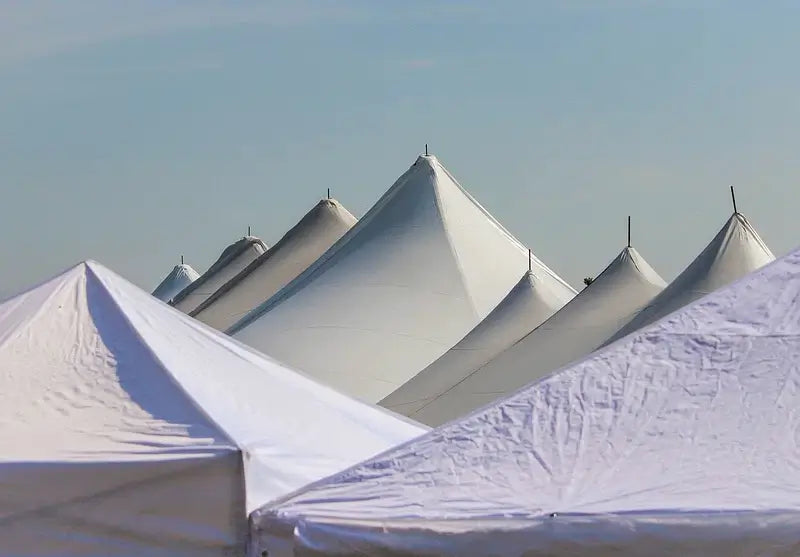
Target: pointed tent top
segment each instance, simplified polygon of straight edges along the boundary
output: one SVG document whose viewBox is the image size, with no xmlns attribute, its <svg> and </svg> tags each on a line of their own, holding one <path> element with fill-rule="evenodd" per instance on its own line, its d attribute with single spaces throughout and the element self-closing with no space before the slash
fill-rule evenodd
<svg viewBox="0 0 800 557">
<path fill-rule="evenodd" d="M 218 289 L 189 314 L 193 317 L 219 330 L 225 330 L 249 311 L 269 299 L 318 259 L 359 220 L 335 199 L 322 199 L 313 207 L 267 251 Z"/>
<path fill-rule="evenodd" d="M 394 526 L 391 549 L 397 553 L 435 553 L 436 533 L 446 528 L 450 554 L 465 553 L 476 544 L 496 549 L 506 539 L 492 534 L 514 528 L 528 544 L 541 555 L 563 553 L 567 538 L 572 553 L 644 554 L 654 542 L 667 554 L 673 540 L 702 540 L 703 554 L 730 555 L 740 540 L 765 540 L 752 553 L 769 553 L 786 528 L 782 518 L 773 528 L 770 521 L 799 513 L 800 458 L 795 443 L 800 390 L 794 388 L 800 351 L 800 306 L 791 302 L 800 296 L 800 250 L 628 337 L 505 398 L 254 513 L 251 520 L 259 531 L 279 517 L 284 527 L 302 517 L 304 533 L 313 531 L 314 516 L 337 517 L 337 527 L 326 530 L 331 543 L 339 530 L 360 541 L 368 539 L 358 521 Z M 431 524 L 431 536 L 403 527 L 392 519 L 408 524 Z M 556 514 L 565 518 L 559 529 L 547 524 Z M 367 541 L 358 547 L 365 555 L 374 551 Z M 520 516 L 530 526 L 526 531 L 519 526 Z M 497 527 L 486 529 L 486 519 Z M 314 548 L 324 554 L 324 543 Z"/>
<path fill-rule="evenodd" d="M 655 298 L 607 341 L 609 343 L 653 322 L 697 299 L 734 281 L 774 260 L 773 254 L 743 214 L 735 211 L 700 254 Z"/>
<path fill-rule="evenodd" d="M 526 267 L 527 249 L 459 185 L 451 173 L 433 155 L 422 155 L 403 173 L 369 211 L 338 242 L 291 283 L 229 328 L 227 333 L 348 393 L 377 402 L 432 362 L 465 335 L 496 306 L 520 278 L 520 271 Z M 531 258 L 536 276 L 555 292 L 572 297 L 575 291 L 539 260 Z M 356 373 L 360 361 L 386 350 L 401 354 L 379 369 Z M 307 351 L 308 342 L 317 343 L 317 351 Z M 409 312 L 417 312 L 420 318 L 408 321 Z M 332 283 L 337 285 L 337 296 L 330 296 Z M 293 321 L 292 329 L 287 331 L 285 318 Z"/>
<path fill-rule="evenodd" d="M 0 440 L 4 448 L 0 464 L 30 460 L 76 461 L 81 460 L 135 461 L 171 459 L 170 452 L 186 458 L 246 450 L 252 458 L 247 487 L 249 508 L 338 470 L 421 432 L 419 427 L 340 394 L 313 381 L 170 308 L 95 261 L 87 260 L 0 305 L 0 350 L 0 392 L 15 392 L 0 405 Z M 281 469 L 273 458 L 261 459 L 265 445 L 296 454 L 304 469 Z M 71 393 L 69 404 L 31 405 L 54 390 Z M 312 416 L 324 408 L 325 419 L 308 421 L 301 437 L 294 435 L 298 416 Z M 338 437 L 339 428 L 350 430 L 344 438 Z M 13 334 L 24 328 L 24 337 Z"/>
<path fill-rule="evenodd" d="M 165 302 L 169 302 L 175 296 L 199 277 L 199 273 L 193 269 L 190 265 L 185 264 L 183 255 L 181 257 L 181 263 L 173 268 L 152 292 L 153 296 Z"/>
<path fill-rule="evenodd" d="M 490 359 L 475 366 L 464 365 L 446 366 L 434 364 L 419 374 L 381 404 L 427 425 L 436 426 L 463 415 L 474 409 L 513 391 L 594 350 L 667 285 L 634 247 L 625 247 L 594 280 L 591 288 L 584 289 L 538 327 L 532 326 L 520 337 Z"/>
<path fill-rule="evenodd" d="M 411 417 L 435 397 L 457 384 L 532 331 L 565 305 L 573 296 L 551 291 L 547 282 L 539 279 L 532 270 L 527 270 L 511 290 L 489 314 L 462 339 L 443 355 L 380 402 L 381 406 Z"/>
<path fill-rule="evenodd" d="M 185 288 L 174 297 L 171 304 L 187 314 L 192 311 L 208 297 L 247 266 L 259 256 L 268 250 L 268 246 L 260 239 L 253 236 L 247 236 L 236 241 L 225 248 L 217 259 L 200 277 Z"/>
</svg>

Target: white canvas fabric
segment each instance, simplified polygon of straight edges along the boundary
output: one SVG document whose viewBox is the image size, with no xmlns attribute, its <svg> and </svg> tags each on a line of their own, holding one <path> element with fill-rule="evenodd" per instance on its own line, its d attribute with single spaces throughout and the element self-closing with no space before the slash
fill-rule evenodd
<svg viewBox="0 0 800 557">
<path fill-rule="evenodd" d="M 182 264 L 175 266 L 171 272 L 162 280 L 153 292 L 152 295 L 165 302 L 169 302 L 172 298 L 194 281 L 200 276 L 189 264 Z"/>
<path fill-rule="evenodd" d="M 663 289 L 666 284 L 634 247 L 626 247 L 592 283 L 554 315 L 515 343 L 486 361 L 473 365 L 430 366 L 382 402 L 381 405 L 434 427 L 459 417 L 504 395 L 513 392 L 548 373 L 588 354 L 599 347 L 608 337 Z"/>
<path fill-rule="evenodd" d="M 437 396 L 446 392 L 455 385 L 521 339 L 567 303 L 572 296 L 564 296 L 563 292 L 552 292 L 529 270 L 494 310 L 456 345 L 426 368 L 379 403 L 401 414 L 410 415 L 432 401 Z"/>
<path fill-rule="evenodd" d="M 268 247 L 261 239 L 251 236 L 246 236 L 225 248 L 217 260 L 204 273 L 172 298 L 171 305 L 188 314 L 202 303 L 228 281 L 235 276 L 261 255 L 267 251 Z"/>
<path fill-rule="evenodd" d="M 456 556 L 502 555 L 511 557 L 578 556 L 784 556 L 800 554 L 800 412 L 800 250 L 497 402 L 256 511 L 250 516 L 254 550 L 266 550 L 274 557 L 294 548 L 295 555 Z"/>
<path fill-rule="evenodd" d="M 246 536 L 246 513 L 259 505 L 421 433 L 423 427 L 332 391 L 211 329 L 154 298 L 93 261 L 72 269 L 0 305 L 0 554 L 19 556 L 226 556 L 243 554 Z"/>
<path fill-rule="evenodd" d="M 617 332 L 610 337 L 609 342 L 620 338 L 747 274 L 774 260 L 774 256 L 757 232 L 743 215 L 737 212 L 732 215 L 712 240 L 687 268 L 677 277 L 656 297 Z"/>
<path fill-rule="evenodd" d="M 357 222 L 356 218 L 335 199 L 323 199 L 310 211 L 273 246 L 220 288 L 189 314 L 195 318 L 219 330 L 225 330 L 257 306 L 266 301 L 314 262 Z"/>
<path fill-rule="evenodd" d="M 280 292 L 228 330 L 234 337 L 350 394 L 371 402 L 382 399 L 454 345 L 498 304 L 528 266 L 528 251 L 470 196 L 434 156 L 421 156 L 350 231 L 315 263 Z M 533 256 L 533 271 L 546 287 L 563 299 L 575 294 L 573 289 Z"/>
</svg>

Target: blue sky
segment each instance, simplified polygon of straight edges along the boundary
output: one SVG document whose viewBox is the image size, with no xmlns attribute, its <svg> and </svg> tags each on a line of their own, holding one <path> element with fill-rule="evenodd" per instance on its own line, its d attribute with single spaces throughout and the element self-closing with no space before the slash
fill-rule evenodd
<svg viewBox="0 0 800 557">
<path fill-rule="evenodd" d="M 0 0 L 0 229 L 0 293 L 9 294 L 90 256 L 150 290 L 183 254 L 200 272 L 248 227 L 271 244 L 328 189 L 353 212 L 360 216 L 413 161 L 426 142 L 468 190 L 542 259 L 574 285 L 599 271 L 624 245 L 626 215 L 633 214 L 633 243 L 666 279 L 674 277 L 709 240 L 731 212 L 727 186 L 735 184 L 739 206 L 778 255 L 800 244 L 797 149 L 800 126 L 800 37 L 796 32 L 800 4 L 793 2 L 599 0 L 495 2 L 208 2 L 203 0 L 117 1 Z"/>
</svg>

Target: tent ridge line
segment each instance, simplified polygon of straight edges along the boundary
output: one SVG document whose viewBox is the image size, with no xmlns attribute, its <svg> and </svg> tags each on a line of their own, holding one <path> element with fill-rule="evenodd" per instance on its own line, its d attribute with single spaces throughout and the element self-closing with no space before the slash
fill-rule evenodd
<svg viewBox="0 0 800 557">
<path fill-rule="evenodd" d="M 198 402 L 184 387 L 178 380 L 146 341 L 138 329 L 131 321 L 114 296 L 101 276 L 96 273 L 89 265 L 86 265 L 87 273 L 87 279 L 89 273 L 102 287 L 102 291 L 111 301 L 121 317 L 129 328 L 139 341 L 140 346 L 147 351 L 178 390 L 185 395 L 197 412 L 202 416 L 222 434 L 230 444 L 232 449 L 236 450 L 240 450 L 239 444 L 233 438 L 217 421 L 206 412 Z"/>
</svg>

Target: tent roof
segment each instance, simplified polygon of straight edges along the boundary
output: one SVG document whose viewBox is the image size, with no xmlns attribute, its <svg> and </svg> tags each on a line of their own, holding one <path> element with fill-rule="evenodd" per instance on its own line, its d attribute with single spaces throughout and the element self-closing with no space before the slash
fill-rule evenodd
<svg viewBox="0 0 800 557">
<path fill-rule="evenodd" d="M 3 447 L 0 465 L 27 462 L 106 462 L 168 460 L 241 450 L 245 455 L 249 506 L 257 505 L 420 433 L 420 426 L 349 398 L 304 377 L 162 303 L 97 263 L 88 261 L 0 305 L 0 443 Z"/>
<path fill-rule="evenodd" d="M 315 261 L 357 222 L 356 218 L 335 199 L 322 199 L 274 245 L 216 291 L 189 314 L 218 330 L 225 330 L 255 307 L 266 301 Z"/>
<path fill-rule="evenodd" d="M 664 288 L 665 283 L 640 254 L 633 247 L 626 247 L 620 253 L 591 284 L 545 322 L 487 361 L 471 366 L 429 367 L 381 404 L 429 425 L 440 425 L 465 414 L 521 387 L 593 351 L 626 321 Z"/>
<path fill-rule="evenodd" d="M 611 337 L 609 341 L 618 339 L 725 285 L 774 260 L 774 256 L 754 228 L 742 214 L 737 212 L 732 215 L 711 241 L 686 269 L 643 309 Z"/>
<path fill-rule="evenodd" d="M 739 536 L 750 542 L 774 543 L 776 536 L 790 535 L 796 545 L 800 513 L 800 454 L 797 450 L 800 397 L 800 304 L 800 249 L 778 261 L 493 404 L 292 495 L 274 506 L 257 511 L 250 519 L 262 533 L 273 520 L 293 522 L 302 515 L 305 525 L 328 519 L 340 521 L 326 530 L 328 537 L 371 543 L 363 534 L 367 522 L 379 523 L 385 539 L 426 554 L 426 534 L 471 530 L 477 536 L 491 528 L 527 528 L 528 544 L 539 543 L 533 555 L 566 553 L 565 541 L 584 548 L 619 541 L 615 556 L 632 537 L 650 544 L 653 555 L 661 540 L 671 543 L 699 536 L 706 545 Z M 454 534 L 446 537 L 450 555 L 464 549 Z M 689 554 L 722 554 L 696 544 Z M 413 539 L 402 536 L 416 527 L 421 534 Z"/>
<path fill-rule="evenodd" d="M 403 414 L 410 415 L 431 401 L 434 396 L 448 390 L 472 372 L 478 369 L 515 343 L 561 308 L 572 296 L 562 297 L 563 292 L 554 293 L 547 290 L 547 286 L 534 276 L 532 272 L 526 272 L 496 308 L 457 344 L 425 369 L 380 402 L 381 405 Z"/>
<path fill-rule="evenodd" d="M 226 247 L 216 261 L 199 277 L 174 297 L 170 304 L 188 314 L 229 280 L 237 274 L 259 256 L 267 251 L 268 247 L 261 239 L 251 236 L 246 236 Z"/>
<path fill-rule="evenodd" d="M 528 266 L 527 250 L 463 189 L 434 156 L 422 156 L 404 173 L 367 214 L 322 257 L 279 293 L 229 329 L 235 337 L 346 392 L 370 401 L 379 401 L 454 345 L 498 304 Z M 575 292 L 534 256 L 533 273 L 562 300 Z"/>
<path fill-rule="evenodd" d="M 167 302 L 199 277 L 199 273 L 187 264 L 181 264 L 175 266 L 172 270 L 159 284 L 153 292 L 152 295 L 161 300 Z"/>
</svg>

